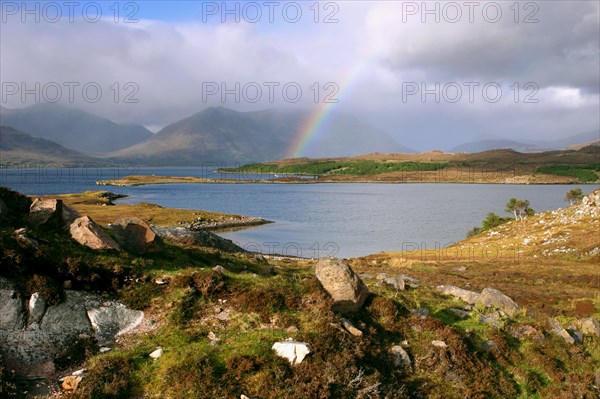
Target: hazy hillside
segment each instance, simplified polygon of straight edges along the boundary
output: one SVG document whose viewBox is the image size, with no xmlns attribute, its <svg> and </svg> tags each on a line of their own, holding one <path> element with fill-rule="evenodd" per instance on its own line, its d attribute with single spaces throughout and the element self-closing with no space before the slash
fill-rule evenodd
<svg viewBox="0 0 600 399">
<path fill-rule="evenodd" d="M 528 140 L 518 141 L 509 139 L 493 138 L 482 138 L 453 147 L 450 152 L 459 152 L 474 153 L 498 149 L 511 149 L 520 152 L 536 152 L 567 149 L 579 149 L 600 140 L 600 131 L 594 131 L 592 132 L 587 132 L 571 135 L 560 139 L 550 140 Z"/>
<path fill-rule="evenodd" d="M 462 144 L 452 148 L 450 152 L 456 152 L 475 153 L 498 149 L 511 149 L 520 152 L 537 152 L 549 149 L 548 148 L 535 145 L 518 142 L 513 140 L 495 139 L 486 139 Z"/>
<path fill-rule="evenodd" d="M 111 154 L 116 158 L 157 165 L 199 165 L 204 162 L 245 163 L 280 159 L 286 155 L 302 125 L 308 116 L 306 113 L 281 110 L 269 110 L 250 112 L 239 112 L 221 107 L 211 107 L 182 120 L 169 125 L 144 142 Z M 354 118 L 346 115 L 338 115 L 333 117 L 324 134 L 315 140 L 309 151 L 311 156 L 329 156 L 356 155 L 364 152 L 383 151 L 411 151 L 397 143 L 385 133 L 367 125 L 362 124 Z"/>
<path fill-rule="evenodd" d="M 93 154 L 98 154 L 110 152 L 136 144 L 150 137 L 152 133 L 142 125 L 118 124 L 104 118 L 76 109 L 56 104 L 37 104 L 26 108 L 16 109 L 0 108 L 0 125 L 9 126 L 55 142 L 68 148 Z"/>
<path fill-rule="evenodd" d="M 103 161 L 88 156 L 82 153 L 68 149 L 54 142 L 22 132 L 6 126 L 0 126 L 0 160 L 2 164 L 11 163 L 50 163 L 65 164 Z"/>
</svg>

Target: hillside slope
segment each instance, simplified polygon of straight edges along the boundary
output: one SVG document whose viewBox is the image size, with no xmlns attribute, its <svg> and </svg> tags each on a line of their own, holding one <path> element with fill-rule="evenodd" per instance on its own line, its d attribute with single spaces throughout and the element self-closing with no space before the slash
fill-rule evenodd
<svg viewBox="0 0 600 399">
<path fill-rule="evenodd" d="M 151 132 L 141 125 L 127 124 L 118 124 L 110 120 L 89 113 L 84 111 L 55 104 L 37 104 L 26 108 L 16 109 L 0 108 L 0 125 L 8 126 L 55 142 L 67 148 L 91 154 L 101 154 L 127 147 L 140 142 L 152 136 Z"/>
</svg>

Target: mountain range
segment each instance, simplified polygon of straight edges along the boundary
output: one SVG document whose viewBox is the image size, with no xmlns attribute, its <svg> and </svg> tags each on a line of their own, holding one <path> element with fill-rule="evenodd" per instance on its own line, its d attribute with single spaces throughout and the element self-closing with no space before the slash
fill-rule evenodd
<svg viewBox="0 0 600 399">
<path fill-rule="evenodd" d="M 17 110 L 0 107 L 0 124 L 14 129 L 2 128 L 2 163 L 17 159 L 42 162 L 58 162 L 62 159 L 63 163 L 98 161 L 100 157 L 106 162 L 134 162 L 142 165 L 163 166 L 197 166 L 206 163 L 215 163 L 231 165 L 278 160 L 296 155 L 293 150 L 301 146 L 303 156 L 318 158 L 353 156 L 368 153 L 414 153 L 411 149 L 401 145 L 385 132 L 362 122 L 353 115 L 335 112 L 329 114 L 326 123 L 319 125 L 315 135 L 304 125 L 312 116 L 306 111 L 281 109 L 241 112 L 221 107 L 210 107 L 167 126 L 154 135 L 142 125 L 120 124 L 84 111 L 56 104 L 39 104 Z M 570 145 L 596 142 L 600 137 L 600 131 L 579 134 L 558 140 L 541 142 L 483 138 L 454 147 L 451 151 L 472 153 L 505 148 L 521 152 L 536 152 L 562 149 Z"/>
<path fill-rule="evenodd" d="M 96 155 L 107 153 L 136 144 L 151 137 L 152 133 L 142 125 L 128 124 L 119 124 L 105 118 L 77 109 L 57 104 L 48 104 L 44 103 L 18 109 L 11 109 L 0 106 L 0 125 L 12 127 L 23 132 L 49 140 L 70 149 Z"/>
</svg>

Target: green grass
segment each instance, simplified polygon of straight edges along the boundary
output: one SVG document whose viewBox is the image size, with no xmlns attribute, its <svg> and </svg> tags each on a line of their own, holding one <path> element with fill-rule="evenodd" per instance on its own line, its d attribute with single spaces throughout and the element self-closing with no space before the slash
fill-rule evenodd
<svg viewBox="0 0 600 399">
<path fill-rule="evenodd" d="M 598 175 L 596 172 L 600 171 L 600 162 L 599 164 L 581 165 L 577 166 L 567 165 L 555 165 L 539 167 L 536 171 L 538 173 L 551 174 L 551 175 L 575 177 L 582 183 L 593 182 L 598 180 Z"/>
<path fill-rule="evenodd" d="M 223 172 L 234 173 L 267 173 L 290 174 L 322 176 L 333 175 L 373 175 L 392 172 L 434 171 L 445 168 L 447 164 L 443 163 L 407 162 L 381 162 L 369 160 L 361 160 L 357 161 L 315 161 L 302 164 L 295 164 L 282 166 L 274 164 L 251 164 L 235 168 L 222 169 Z"/>
</svg>

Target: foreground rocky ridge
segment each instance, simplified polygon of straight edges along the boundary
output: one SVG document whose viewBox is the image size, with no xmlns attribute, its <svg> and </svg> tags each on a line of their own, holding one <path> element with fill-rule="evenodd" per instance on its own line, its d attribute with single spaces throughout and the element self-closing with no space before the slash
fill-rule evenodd
<svg viewBox="0 0 600 399">
<path fill-rule="evenodd" d="M 2 222 L 2 276 L 8 277 L 15 291 L 34 304 L 21 314 L 35 320 L 41 312 L 35 304 L 41 296 L 53 307 L 64 305 L 75 289 L 102 298 L 101 306 L 91 303 L 92 315 L 102 321 L 111 308 L 142 310 L 145 317 L 132 334 L 122 334 L 101 352 L 98 343 L 78 345 L 76 362 L 58 361 L 45 396 L 87 398 L 164 398 L 274 398 L 287 397 L 327 398 L 524 397 L 595 398 L 600 392 L 600 340 L 597 330 L 600 304 L 591 294 L 597 290 L 593 277 L 598 265 L 593 257 L 534 258 L 531 251 L 517 263 L 502 258 L 434 258 L 431 253 L 380 254 L 355 260 L 325 259 L 318 261 L 224 251 L 197 245 L 193 240 L 177 242 L 146 223 L 161 239 L 158 249 L 133 253 L 116 240 L 121 249 L 91 249 L 74 241 L 66 228 L 52 224 L 35 226 L 26 223 L 29 207 L 21 206 L 24 217 Z M 579 219 L 569 219 L 568 229 L 579 242 L 575 247 L 586 251 L 595 241 L 582 239 L 580 227 L 595 224 L 597 201 L 581 203 L 590 210 Z M 108 330 L 113 337 L 130 325 L 110 324 Z M 560 285 L 561 300 L 549 299 L 539 293 L 552 294 Z M 15 209 L 15 201 L 6 201 L 6 209 Z M 21 225 L 27 228 L 23 234 L 13 234 Z M 11 384 L 2 370 L 2 383 Z M 581 208 L 571 207 L 563 212 L 577 212 Z M 109 228 L 103 231 L 112 238 L 114 234 Z M 508 229 L 505 236 L 520 234 Z M 534 276 L 545 279 L 539 285 Z"/>
</svg>

